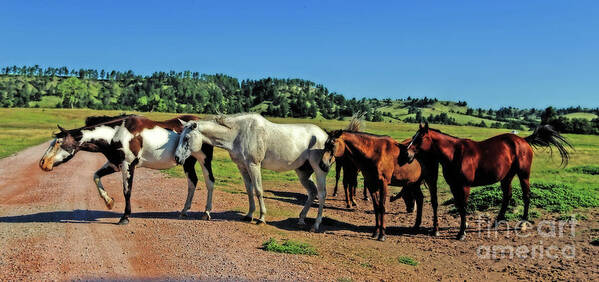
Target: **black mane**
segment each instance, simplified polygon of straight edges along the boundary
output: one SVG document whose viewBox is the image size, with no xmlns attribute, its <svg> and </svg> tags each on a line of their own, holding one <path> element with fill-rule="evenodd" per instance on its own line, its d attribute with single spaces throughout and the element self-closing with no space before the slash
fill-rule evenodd
<svg viewBox="0 0 599 282">
<path fill-rule="evenodd" d="M 123 119 L 133 115 L 123 113 L 123 114 L 116 116 L 109 116 L 105 115 L 101 116 L 90 116 L 86 118 L 85 123 L 85 127 L 87 127 L 94 126 L 99 124 L 108 122 L 119 119 Z"/>
<path fill-rule="evenodd" d="M 77 140 L 81 137 L 82 133 L 81 132 L 82 129 L 92 127 L 103 124 L 124 119 L 135 115 L 127 114 L 123 114 L 115 116 L 105 116 L 107 115 L 100 116 L 90 116 L 86 118 L 84 127 L 68 130 L 65 132 L 60 132 L 54 135 L 56 139 L 57 138 L 64 138 L 68 134 L 72 136 Z"/>
</svg>

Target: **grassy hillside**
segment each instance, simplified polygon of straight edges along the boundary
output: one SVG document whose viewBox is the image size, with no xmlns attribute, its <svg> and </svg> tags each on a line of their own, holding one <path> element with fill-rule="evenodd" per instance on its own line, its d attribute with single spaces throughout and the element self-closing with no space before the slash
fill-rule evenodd
<svg viewBox="0 0 599 282">
<path fill-rule="evenodd" d="M 592 120 L 599 117 L 596 114 L 584 112 L 574 112 L 576 113 L 572 113 L 564 115 L 566 117 L 570 119 L 577 118 L 581 118 L 589 120 Z"/>
</svg>

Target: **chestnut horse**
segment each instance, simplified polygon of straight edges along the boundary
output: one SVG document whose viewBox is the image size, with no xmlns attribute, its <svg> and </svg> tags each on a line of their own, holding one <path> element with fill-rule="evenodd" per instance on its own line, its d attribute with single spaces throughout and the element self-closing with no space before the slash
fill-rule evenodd
<svg viewBox="0 0 599 282">
<path fill-rule="evenodd" d="M 406 146 L 387 136 L 381 136 L 367 133 L 342 130 L 337 130 L 329 133 L 329 137 L 325 145 L 325 152 L 322 159 L 328 160 L 329 164 L 335 159 L 342 158 L 349 160 L 363 173 L 365 184 L 371 195 L 375 216 L 375 230 L 372 236 L 381 241 L 385 241 L 385 222 L 386 204 L 389 185 L 396 186 L 401 186 L 415 193 L 418 206 L 417 218 L 414 227 L 415 229 L 419 228 L 421 221 L 423 196 L 419 185 L 424 181 L 431 190 L 431 196 L 435 195 L 436 204 L 436 189 L 437 171 L 432 168 L 426 167 L 417 161 L 399 164 L 400 154 L 407 154 Z M 436 207 L 433 205 L 435 218 L 435 230 L 438 230 Z"/>
<path fill-rule="evenodd" d="M 487 185 L 500 182 L 503 193 L 502 205 L 495 223 L 505 219 L 505 213 L 512 194 L 511 180 L 517 175 L 520 181 L 524 203 L 523 220 L 528 222 L 528 215 L 530 200 L 530 189 L 529 180 L 533 154 L 532 146 L 556 147 L 560 153 L 562 165 L 567 164 L 570 155 L 564 146 L 572 147 L 569 142 L 550 126 L 546 125 L 537 127 L 532 135 L 522 138 L 513 134 L 501 134 L 479 142 L 468 139 L 463 139 L 448 135 L 429 127 L 427 123 L 417 131 L 408 147 L 408 161 L 418 152 L 427 153 L 440 162 L 445 179 L 449 186 L 454 197 L 455 204 L 460 214 L 461 224 L 457 239 L 461 240 L 465 239 L 466 219 L 466 207 L 471 187 Z"/>
</svg>

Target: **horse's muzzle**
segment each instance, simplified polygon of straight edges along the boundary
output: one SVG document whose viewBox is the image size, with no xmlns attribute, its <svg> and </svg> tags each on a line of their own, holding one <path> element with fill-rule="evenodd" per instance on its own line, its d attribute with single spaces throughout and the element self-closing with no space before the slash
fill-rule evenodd
<svg viewBox="0 0 599 282">
<path fill-rule="evenodd" d="M 45 171 L 52 171 L 53 169 L 53 162 L 49 162 L 44 160 L 46 159 L 42 158 L 39 163 L 40 168 Z"/>
</svg>

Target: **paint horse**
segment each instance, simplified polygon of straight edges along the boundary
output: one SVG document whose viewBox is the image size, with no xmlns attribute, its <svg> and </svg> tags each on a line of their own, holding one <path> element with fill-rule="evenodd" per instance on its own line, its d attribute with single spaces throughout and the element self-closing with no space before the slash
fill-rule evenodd
<svg viewBox="0 0 599 282">
<path fill-rule="evenodd" d="M 201 148 L 202 144 L 206 143 L 227 150 L 232 160 L 236 163 L 245 184 L 249 202 L 249 210 L 244 220 L 252 221 L 255 209 L 254 196 L 255 191 L 260 207 L 260 216 L 257 221 L 258 225 L 265 222 L 266 209 L 264 204 L 261 172 L 261 168 L 280 172 L 294 170 L 297 174 L 301 183 L 307 191 L 308 197 L 299 217 L 299 225 L 305 225 L 305 218 L 314 198 L 314 193 L 318 193 L 319 206 L 316 220 L 311 230 L 317 231 L 322 220 L 322 213 L 326 195 L 326 177 L 329 167 L 322 163 L 322 154 L 327 136 L 325 132 L 316 125 L 306 124 L 278 124 L 270 122 L 258 114 L 239 114 L 231 116 L 219 116 L 211 121 L 192 121 L 185 124 L 176 153 L 177 160 L 181 162 L 190 156 L 195 156 Z M 309 177 L 314 173 L 316 177 L 316 185 Z"/>
<path fill-rule="evenodd" d="M 528 222 L 528 215 L 530 200 L 530 187 L 529 180 L 533 154 L 532 146 L 548 147 L 553 146 L 557 148 L 562 160 L 562 165 L 567 164 L 569 158 L 569 154 L 565 146 L 572 147 L 569 142 L 549 125 L 540 126 L 536 128 L 532 135 L 522 138 L 513 134 L 501 134 L 479 142 L 468 139 L 463 139 L 445 134 L 429 127 L 427 122 L 423 127 L 422 123 L 408 146 L 409 151 L 407 155 L 409 161 L 415 153 L 422 152 L 427 153 L 440 162 L 445 179 L 449 186 L 454 197 L 455 204 L 460 214 L 461 222 L 457 239 L 461 240 L 465 239 L 466 219 L 466 208 L 471 187 L 487 185 L 500 182 L 503 194 L 502 205 L 494 225 L 505 219 L 505 213 L 512 194 L 511 180 L 517 175 L 520 181 L 524 203 L 523 220 Z"/>
<path fill-rule="evenodd" d="M 112 209 L 115 201 L 106 193 L 100 178 L 118 171 L 122 171 L 123 185 L 123 191 L 126 204 L 124 213 L 118 223 L 122 225 L 128 223 L 131 212 L 130 198 L 135 168 L 140 167 L 155 169 L 166 169 L 176 165 L 174 154 L 179 138 L 179 133 L 183 128 L 181 121 L 197 120 L 198 117 L 187 115 L 164 121 L 154 121 L 141 116 L 129 115 L 123 115 L 114 117 L 103 116 L 86 118 L 86 126 L 79 128 L 66 130 L 59 126 L 60 131 L 52 142 L 39 163 L 40 167 L 46 171 L 50 171 L 55 167 L 70 160 L 79 151 L 97 152 L 102 154 L 109 160 L 104 166 L 94 173 L 93 178 L 98 190 L 108 209 Z M 199 152 L 192 157 L 183 161 L 183 165 L 188 181 L 188 193 L 185 205 L 180 215 L 185 217 L 191 205 L 198 179 L 194 168 L 196 161 L 200 162 L 207 188 L 210 192 L 215 184 L 211 166 L 213 147 L 209 145 L 204 145 Z M 206 215 L 209 219 L 211 207 L 211 199 L 207 201 Z"/>
<path fill-rule="evenodd" d="M 381 241 L 385 241 L 385 217 L 388 186 L 402 186 L 416 196 L 417 210 L 417 218 L 413 229 L 418 229 L 421 223 L 423 199 L 420 184 L 425 181 L 431 192 L 434 214 L 434 232 L 438 233 L 438 224 L 436 208 L 436 194 L 437 166 L 425 167 L 425 163 L 421 163 L 416 160 L 409 163 L 399 163 L 400 155 L 407 153 L 406 146 L 389 137 L 360 132 L 355 132 L 343 130 L 337 130 L 330 133 L 326 143 L 323 158 L 330 163 L 335 159 L 340 158 L 351 160 L 356 167 L 361 171 L 364 177 L 365 185 L 370 192 L 375 214 L 375 230 L 372 236 Z"/>
</svg>

